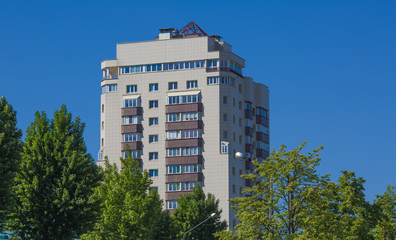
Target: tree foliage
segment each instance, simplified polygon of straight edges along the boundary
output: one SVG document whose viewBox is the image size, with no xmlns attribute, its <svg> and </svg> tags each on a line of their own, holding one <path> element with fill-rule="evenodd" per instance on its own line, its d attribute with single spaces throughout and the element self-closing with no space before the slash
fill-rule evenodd
<svg viewBox="0 0 396 240">
<path fill-rule="evenodd" d="M 191 194 L 181 195 L 178 200 L 178 208 L 175 209 L 172 215 L 174 227 L 177 231 L 177 237 L 181 240 L 183 234 L 209 217 L 212 213 L 216 213 L 216 216 L 212 219 L 210 219 L 197 229 L 187 234 L 185 239 L 204 239 L 206 240 L 217 239 L 214 235 L 215 232 L 224 230 L 227 226 L 226 221 L 220 221 L 222 211 L 219 207 L 219 200 L 212 194 L 208 193 L 207 197 L 200 186 L 196 186 Z"/>
<path fill-rule="evenodd" d="M 371 230 L 376 224 L 378 217 L 377 212 L 373 206 L 365 200 L 364 189 L 364 178 L 356 177 L 354 172 L 343 171 L 337 183 L 331 182 L 328 175 L 320 176 L 315 169 L 319 166 L 320 160 L 318 153 L 323 147 L 320 147 L 307 154 L 301 153 L 305 145 L 305 142 L 297 148 L 286 152 L 286 146 L 282 145 L 278 151 L 273 151 L 268 159 L 262 162 L 254 161 L 256 167 L 255 172 L 244 177 L 259 183 L 243 192 L 250 196 L 229 200 L 234 204 L 233 209 L 238 212 L 236 216 L 240 221 L 235 232 L 229 231 L 223 231 L 216 234 L 223 239 L 346 239 L 350 240 L 359 239 L 374 239 Z M 387 217 L 392 211 L 388 210 L 382 213 L 384 224 L 378 227 L 377 234 L 381 229 L 391 229 L 391 217 Z M 392 210 L 392 191 L 388 191 L 383 197 L 379 197 L 378 204 L 380 206 L 384 202 Z"/>
<path fill-rule="evenodd" d="M 105 239 L 109 240 L 116 239 L 173 239 L 170 227 L 170 216 L 168 211 L 162 211 L 162 203 L 156 191 L 149 192 L 149 188 L 152 182 L 147 171 L 141 172 L 138 161 L 130 157 L 127 159 L 121 159 L 123 168 L 120 172 L 115 165 L 110 165 L 106 159 L 104 174 L 106 175 L 104 181 L 96 190 L 97 197 L 102 199 L 101 209 L 103 214 L 96 224 L 94 230 L 83 236 L 83 239 Z"/>
<path fill-rule="evenodd" d="M 28 239 L 71 239 L 77 237 L 88 229 L 92 224 L 96 216 L 98 203 L 92 196 L 94 188 L 98 186 L 100 178 L 97 167 L 92 157 L 86 153 L 86 148 L 83 137 L 84 123 L 81 123 L 78 117 L 73 121 L 72 114 L 67 112 L 66 106 L 62 105 L 61 109 L 55 111 L 53 120 L 48 119 L 45 112 L 35 114 L 35 121 L 28 127 L 19 170 L 16 177 L 15 191 L 17 203 L 10 216 L 10 228 L 15 238 Z"/>
<path fill-rule="evenodd" d="M 0 99 L 0 232 L 2 229 L 7 215 L 11 206 L 13 197 L 12 194 L 12 185 L 14 181 L 14 177 L 17 170 L 20 159 L 20 153 L 22 149 L 22 144 L 20 140 L 22 133 L 17 127 L 16 113 L 3 96 Z"/>
<path fill-rule="evenodd" d="M 378 212 L 378 220 L 374 229 L 373 230 L 373 234 L 376 240 L 388 240 L 392 239 L 392 240 L 396 239 L 396 191 L 394 186 L 388 185 L 386 192 L 382 195 L 377 195 L 376 199 L 374 202 L 374 206 Z"/>
</svg>

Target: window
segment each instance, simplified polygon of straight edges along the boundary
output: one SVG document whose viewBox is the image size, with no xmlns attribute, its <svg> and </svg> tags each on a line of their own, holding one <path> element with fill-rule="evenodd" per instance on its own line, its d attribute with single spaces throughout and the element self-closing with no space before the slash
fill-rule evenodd
<svg viewBox="0 0 396 240">
<path fill-rule="evenodd" d="M 154 126 L 158 125 L 158 118 L 149 118 L 149 126 Z"/>
<path fill-rule="evenodd" d="M 223 131 L 223 139 L 227 139 L 228 135 L 228 132 L 227 131 Z"/>
<path fill-rule="evenodd" d="M 167 156 L 170 157 L 176 156 L 180 156 L 180 148 L 170 148 L 168 149 L 167 150 Z"/>
<path fill-rule="evenodd" d="M 235 98 L 233 98 L 233 106 L 235 106 Z"/>
<path fill-rule="evenodd" d="M 117 90 L 117 84 L 110 84 L 102 86 L 102 93 L 112 92 L 116 92 Z"/>
<path fill-rule="evenodd" d="M 182 165 L 182 173 L 192 173 L 201 172 L 202 170 L 202 166 L 199 164 L 191 164 L 187 165 Z"/>
<path fill-rule="evenodd" d="M 200 94 L 196 94 L 198 95 L 194 95 L 176 96 L 168 96 L 168 104 L 177 104 L 182 103 L 180 104 L 189 103 L 196 103 L 201 102 L 201 99 Z"/>
<path fill-rule="evenodd" d="M 242 93 L 242 86 L 243 85 L 239 84 L 239 88 L 238 88 L 240 93 Z"/>
<path fill-rule="evenodd" d="M 168 183 L 167 186 L 168 184 L 167 190 L 170 191 L 180 191 L 180 183 Z"/>
<path fill-rule="evenodd" d="M 102 121 L 101 127 L 102 125 L 102 130 L 104 130 L 104 121 Z"/>
<path fill-rule="evenodd" d="M 227 104 L 227 96 L 223 96 L 223 104 Z"/>
<path fill-rule="evenodd" d="M 137 85 L 127 85 L 127 93 L 133 93 L 137 92 Z"/>
<path fill-rule="evenodd" d="M 129 151 L 130 156 L 135 159 L 139 159 L 140 157 L 140 151 L 136 150 L 133 150 Z M 126 158 L 124 159 L 128 158 L 128 153 L 127 151 L 123 151 L 123 158 Z"/>
<path fill-rule="evenodd" d="M 234 131 L 233 134 L 233 141 L 236 141 L 236 135 Z"/>
<path fill-rule="evenodd" d="M 167 134 L 167 139 L 180 139 L 181 137 L 180 131 L 174 130 L 176 131 L 168 131 Z"/>
<path fill-rule="evenodd" d="M 205 62 L 204 60 L 200 60 L 198 61 L 181 62 L 171 63 L 164 63 L 164 71 L 188 69 L 200 68 L 204 68 L 205 66 Z"/>
<path fill-rule="evenodd" d="M 232 167 L 232 175 L 235 176 L 236 174 L 236 168 L 234 167 Z"/>
<path fill-rule="evenodd" d="M 201 151 L 200 147 L 184 147 L 186 148 L 181 148 L 181 154 L 182 156 L 186 156 L 199 155 L 200 153 L 200 149 Z"/>
<path fill-rule="evenodd" d="M 126 133 L 128 134 L 123 134 L 123 141 L 126 142 L 133 142 L 140 141 L 140 134 L 138 133 Z"/>
<path fill-rule="evenodd" d="M 207 67 L 217 67 L 218 65 L 218 60 L 217 59 L 215 60 L 207 60 Z"/>
<path fill-rule="evenodd" d="M 147 65 L 143 65 L 127 66 L 120 67 L 120 74 L 141 73 L 139 72 L 151 72 L 162 71 L 162 64 L 151 64 Z"/>
<path fill-rule="evenodd" d="M 227 119 L 227 114 L 225 112 L 223 115 L 223 121 L 225 121 L 226 123 Z"/>
<path fill-rule="evenodd" d="M 232 192 L 235 193 L 236 193 L 236 185 L 234 183 L 232 186 Z"/>
<path fill-rule="evenodd" d="M 243 175 L 243 170 L 241 168 L 239 171 L 239 176 Z"/>
<path fill-rule="evenodd" d="M 149 135 L 149 143 L 157 143 L 158 141 L 158 135 Z"/>
<path fill-rule="evenodd" d="M 268 144 L 264 143 L 265 142 L 258 141 L 257 144 L 257 148 L 266 150 L 267 152 L 269 148 Z"/>
<path fill-rule="evenodd" d="M 140 116 L 125 116 L 123 117 L 124 123 L 125 125 L 134 124 L 140 124 Z"/>
<path fill-rule="evenodd" d="M 178 113 L 170 113 L 172 114 L 167 114 L 167 118 L 168 122 L 175 122 L 180 121 L 180 114 Z"/>
<path fill-rule="evenodd" d="M 189 112 L 187 113 L 182 113 L 182 121 L 188 121 L 199 120 L 199 116 L 198 112 Z"/>
<path fill-rule="evenodd" d="M 256 127 L 257 130 L 255 131 L 260 132 L 267 134 L 268 136 L 268 128 L 260 124 L 257 124 Z"/>
<path fill-rule="evenodd" d="M 102 104 L 102 113 L 104 113 L 104 104 Z"/>
<path fill-rule="evenodd" d="M 245 109 L 248 110 L 252 111 L 252 103 L 245 101 Z"/>
<path fill-rule="evenodd" d="M 149 190 L 150 195 L 151 193 L 152 192 L 154 191 L 158 192 L 158 187 L 150 187 Z"/>
<path fill-rule="evenodd" d="M 158 83 L 151 83 L 153 84 L 149 84 L 149 90 L 150 92 L 157 91 L 158 91 Z"/>
<path fill-rule="evenodd" d="M 246 142 L 244 143 L 248 144 L 252 144 L 253 140 L 254 139 L 250 136 L 245 136 L 245 140 Z"/>
<path fill-rule="evenodd" d="M 239 118 L 239 126 L 242 127 L 242 118 Z"/>
<path fill-rule="evenodd" d="M 197 80 L 193 80 L 195 81 L 187 81 L 187 89 L 195 88 L 199 87 L 197 85 Z"/>
<path fill-rule="evenodd" d="M 158 152 L 150 152 L 149 155 L 149 160 L 158 160 Z"/>
<path fill-rule="evenodd" d="M 177 82 L 169 82 L 168 89 L 170 90 L 174 90 L 178 88 L 177 86 Z"/>
<path fill-rule="evenodd" d="M 124 99 L 124 107 L 140 107 L 140 96 L 139 98 L 129 99 Z"/>
<path fill-rule="evenodd" d="M 140 141 L 140 134 L 138 133 L 126 133 L 128 134 L 123 134 L 123 138 L 124 142 L 133 142 Z"/>
<path fill-rule="evenodd" d="M 242 109 L 242 101 L 239 101 L 239 109 Z"/>
<path fill-rule="evenodd" d="M 247 127 L 252 127 L 253 125 L 252 124 L 252 120 L 248 119 L 245 119 L 245 123 Z"/>
<path fill-rule="evenodd" d="M 151 100 L 153 101 L 149 101 L 149 107 L 150 109 L 157 108 L 158 108 L 158 100 Z"/>
<path fill-rule="evenodd" d="M 177 200 L 171 200 L 167 201 L 167 209 L 176 209 L 178 206 Z"/>
<path fill-rule="evenodd" d="M 233 124 L 237 123 L 236 122 L 236 118 L 234 114 L 233 116 Z"/>
<path fill-rule="evenodd" d="M 150 177 L 158 177 L 158 169 L 150 169 L 149 172 Z"/>
<path fill-rule="evenodd" d="M 181 137 L 182 139 L 191 138 L 197 138 L 201 137 L 201 131 L 198 129 L 193 129 L 189 130 L 182 130 L 181 133 Z"/>
<path fill-rule="evenodd" d="M 242 195 L 242 192 L 243 188 L 241 186 L 239 189 L 239 194 Z"/>
<path fill-rule="evenodd" d="M 220 84 L 225 85 L 229 85 L 233 86 L 234 85 L 234 81 L 233 78 L 229 77 L 218 76 L 214 77 L 208 77 L 207 80 L 207 84 L 210 85 L 215 85 Z"/>
<path fill-rule="evenodd" d="M 257 108 L 257 115 L 259 116 L 263 116 L 264 118 L 268 118 L 268 111 L 262 108 Z"/>
<path fill-rule="evenodd" d="M 224 154 L 228 154 L 229 152 L 229 143 L 224 141 L 221 141 L 221 153 Z"/>
<path fill-rule="evenodd" d="M 178 165 L 170 165 L 172 166 L 167 166 L 167 173 L 170 174 L 180 174 L 180 166 Z"/>
<path fill-rule="evenodd" d="M 184 191 L 193 190 L 196 185 L 196 182 L 183 182 L 182 185 L 182 191 Z"/>
<path fill-rule="evenodd" d="M 104 145 L 104 138 L 102 138 L 101 141 L 101 146 L 103 149 Z"/>
<path fill-rule="evenodd" d="M 242 135 L 239 135 L 239 143 L 242 144 Z"/>
</svg>

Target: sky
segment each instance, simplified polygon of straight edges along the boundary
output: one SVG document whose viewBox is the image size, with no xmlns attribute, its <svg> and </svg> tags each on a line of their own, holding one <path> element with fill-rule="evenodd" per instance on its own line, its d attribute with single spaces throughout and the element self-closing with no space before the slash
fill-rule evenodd
<svg viewBox="0 0 396 240">
<path fill-rule="evenodd" d="M 4 96 L 17 112 L 18 126 L 24 132 L 33 120 L 35 111 L 46 111 L 49 116 L 64 103 L 74 116 L 80 116 L 86 127 L 84 135 L 88 150 L 96 159 L 100 141 L 100 101 L 102 72 L 100 68 L 101 61 L 116 58 L 116 43 L 152 40 L 157 36 L 159 28 L 173 27 L 179 29 L 193 20 L 209 35 L 219 35 L 233 47 L 233 51 L 247 61 L 243 74 L 270 87 L 270 135 L 271 149 L 276 149 L 284 143 L 291 150 L 307 140 L 306 152 L 322 145 L 320 174 L 330 173 L 334 181 L 339 177 L 342 170 L 355 171 L 357 176 L 365 178 L 366 198 L 372 202 L 376 194 L 383 194 L 388 184 L 396 185 L 396 94 L 396 1 L 335 0 L 311 1 L 303 0 L 219 1 L 99 1 L 5 1 L 0 1 L 0 96 Z"/>
</svg>

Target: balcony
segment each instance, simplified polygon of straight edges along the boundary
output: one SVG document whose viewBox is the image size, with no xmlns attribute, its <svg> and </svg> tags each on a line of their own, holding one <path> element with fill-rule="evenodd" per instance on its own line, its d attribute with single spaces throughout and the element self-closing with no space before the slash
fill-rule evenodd
<svg viewBox="0 0 396 240">
<path fill-rule="evenodd" d="M 189 139 L 182 139 L 166 140 L 166 144 L 165 147 L 167 148 L 171 148 L 190 147 L 201 147 L 203 146 L 203 142 L 202 138 L 193 138 Z"/>
<path fill-rule="evenodd" d="M 206 70 L 206 72 L 210 72 L 225 71 L 231 72 L 241 77 L 243 77 L 243 75 L 235 71 L 229 67 L 207 67 Z"/>
<path fill-rule="evenodd" d="M 177 200 L 179 196 L 179 195 L 183 195 L 192 193 L 192 190 L 187 190 L 189 191 L 178 191 L 166 192 L 165 195 L 165 199 L 166 201 L 171 200 Z"/>
<path fill-rule="evenodd" d="M 142 107 L 126 107 L 121 109 L 121 115 L 124 116 L 138 116 L 136 115 L 141 116 L 142 114 Z"/>
<path fill-rule="evenodd" d="M 104 80 L 108 80 L 119 79 L 117 75 L 108 75 L 110 76 L 105 76 L 101 79 Z"/>
<path fill-rule="evenodd" d="M 269 135 L 266 134 L 262 132 L 256 132 L 256 140 L 258 141 L 262 141 L 268 144 L 269 142 Z"/>
<path fill-rule="evenodd" d="M 195 182 L 202 181 L 203 175 L 202 173 L 185 173 L 181 174 L 167 174 L 165 177 L 165 179 L 166 183 L 185 182 Z"/>
<path fill-rule="evenodd" d="M 253 120 L 253 111 L 249 110 L 245 110 L 245 118 Z"/>
<path fill-rule="evenodd" d="M 261 158 L 265 158 L 265 159 L 269 157 L 269 152 L 267 150 L 263 149 L 256 149 L 256 156 Z"/>
<path fill-rule="evenodd" d="M 129 150 L 142 150 L 142 143 L 141 141 L 137 141 L 135 142 L 122 142 L 121 145 L 121 151 L 126 151 L 128 148 L 129 146 Z"/>
<path fill-rule="evenodd" d="M 190 112 L 202 112 L 203 106 L 203 104 L 201 103 L 189 103 L 185 104 L 178 104 L 166 105 L 166 113 L 173 113 Z"/>
<path fill-rule="evenodd" d="M 253 168 L 251 161 L 247 160 L 245 160 L 245 169 L 248 170 L 252 170 Z"/>
<path fill-rule="evenodd" d="M 269 126 L 269 120 L 266 118 L 262 116 L 258 115 L 256 115 L 256 122 L 257 124 L 261 124 L 267 127 Z"/>
<path fill-rule="evenodd" d="M 245 186 L 247 187 L 251 187 L 251 181 L 249 179 L 245 179 Z"/>
<path fill-rule="evenodd" d="M 196 120 L 194 121 L 189 121 L 171 122 L 166 122 L 165 126 L 165 130 L 167 131 L 178 130 L 199 129 L 202 129 L 203 125 L 203 124 L 202 120 Z"/>
<path fill-rule="evenodd" d="M 253 151 L 254 149 L 252 144 L 245 144 L 245 152 L 252 153 L 253 153 Z"/>
<path fill-rule="evenodd" d="M 121 128 L 121 132 L 122 134 L 127 133 L 142 133 L 142 125 L 140 124 L 132 124 L 130 125 L 122 125 Z"/>
<path fill-rule="evenodd" d="M 202 155 L 196 155 L 192 156 L 184 156 L 170 157 L 166 157 L 166 165 L 173 165 L 190 164 L 202 164 L 203 159 Z"/>
<path fill-rule="evenodd" d="M 253 136 L 253 128 L 251 127 L 245 127 L 245 135 L 252 136 Z"/>
</svg>

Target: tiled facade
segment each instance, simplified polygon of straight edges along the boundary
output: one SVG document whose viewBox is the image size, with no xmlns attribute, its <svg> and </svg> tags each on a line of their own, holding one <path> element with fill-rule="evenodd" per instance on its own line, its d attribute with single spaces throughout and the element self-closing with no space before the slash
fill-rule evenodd
<svg viewBox="0 0 396 240">
<path fill-rule="evenodd" d="M 103 78 L 101 85 L 103 89 L 101 97 L 101 144 L 98 165 L 104 164 L 103 157 L 107 156 L 110 162 L 120 165 L 119 158 L 124 156 L 126 149 L 131 150 L 132 155 L 140 160 L 142 168 L 153 173 L 153 187 L 157 188 L 168 209 L 176 207 L 175 201 L 180 194 L 190 193 L 194 184 L 200 184 L 206 192 L 213 193 L 220 201 L 220 206 L 223 210 L 222 217 L 232 224 L 235 215 L 228 202 L 230 198 L 240 196 L 240 189 L 252 184 L 239 176 L 253 169 L 249 160 L 243 161 L 235 158 L 235 152 L 250 153 L 252 158 L 264 159 L 268 156 L 269 142 L 268 124 L 269 96 L 268 88 L 243 75 L 245 60 L 232 52 L 231 46 L 215 37 L 203 36 L 176 36 L 172 33 L 160 33 L 159 37 L 153 41 L 117 44 L 117 59 L 102 61 Z"/>
</svg>

